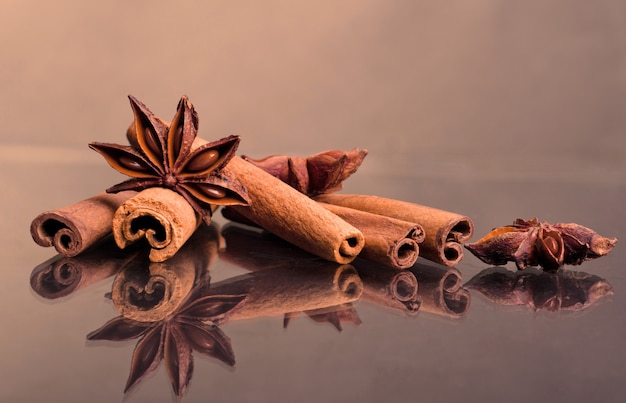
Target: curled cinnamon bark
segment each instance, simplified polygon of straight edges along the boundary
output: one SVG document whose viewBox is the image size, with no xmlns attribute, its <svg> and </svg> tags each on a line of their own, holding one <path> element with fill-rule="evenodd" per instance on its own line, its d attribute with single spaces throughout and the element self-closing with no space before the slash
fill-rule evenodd
<svg viewBox="0 0 626 403">
<path fill-rule="evenodd" d="M 473 231 L 473 224 L 470 218 L 456 213 L 408 202 L 375 196 L 350 194 L 323 194 L 314 198 L 318 201 L 383 215 L 419 224 L 425 232 L 425 239 L 420 245 L 420 255 L 429 260 L 448 266 L 455 266 L 463 257 L 463 251 L 462 244 L 471 238 Z"/>
<path fill-rule="evenodd" d="M 151 249 L 149 257 L 152 262 L 162 262 L 174 256 L 191 236 L 200 224 L 201 219 L 185 199 L 177 193 L 168 189 L 155 187 L 146 189 L 140 192 L 120 205 L 112 220 L 112 229 L 115 240 L 119 247 L 123 248 L 140 240 L 145 240 Z"/>
<path fill-rule="evenodd" d="M 469 291 L 463 287 L 461 274 L 456 268 L 444 268 L 428 266 L 418 267 L 409 269 L 415 276 L 419 284 L 419 290 L 418 295 L 421 302 L 421 310 L 454 319 L 462 317 L 468 312 L 470 305 L 471 297 Z"/>
<path fill-rule="evenodd" d="M 111 233 L 113 216 L 119 205 L 134 195 L 133 191 L 128 191 L 115 194 L 102 193 L 68 206 L 54 210 L 44 212 L 39 215 L 31 222 L 30 231 L 33 239 L 38 245 L 46 247 L 54 246 L 57 252 L 64 256 L 71 257 L 76 256 Z"/>
<path fill-rule="evenodd" d="M 405 269 L 414 265 L 419 255 L 419 245 L 425 238 L 424 231 L 420 225 L 390 217 L 326 203 L 319 203 L 325 208 L 359 229 L 365 237 L 365 244 L 360 256 L 366 259 L 398 269 Z"/>
<path fill-rule="evenodd" d="M 249 206 L 228 206 L 223 209 L 232 210 L 270 232 L 306 251 L 328 260 L 343 264 L 351 262 L 362 251 L 365 241 L 361 231 L 327 210 L 311 199 L 263 170 L 245 161 L 239 157 L 233 157 L 223 170 L 234 177 L 246 188 L 250 202 Z"/>
</svg>

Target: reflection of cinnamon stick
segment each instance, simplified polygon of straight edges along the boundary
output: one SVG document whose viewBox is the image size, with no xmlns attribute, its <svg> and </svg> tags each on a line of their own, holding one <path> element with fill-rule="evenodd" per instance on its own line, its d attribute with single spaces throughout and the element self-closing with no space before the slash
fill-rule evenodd
<svg viewBox="0 0 626 403">
<path fill-rule="evenodd" d="M 137 260 L 116 276 L 112 288 L 112 300 L 114 305 L 123 317 L 142 322 L 154 322 L 162 320 L 177 309 L 186 299 L 192 289 L 197 283 L 212 261 L 217 255 L 220 244 L 219 232 L 214 225 L 209 227 L 202 225 L 177 254 L 165 262 L 150 262 L 146 260 Z"/>
<path fill-rule="evenodd" d="M 30 229 L 34 241 L 38 244 L 45 247 L 54 246 L 58 253 L 70 257 L 75 256 L 82 252 L 111 233 L 111 222 L 115 211 L 120 204 L 136 193 L 128 191 L 115 194 L 102 193 L 69 206 L 45 212 L 39 215 L 32 221 Z"/>
<path fill-rule="evenodd" d="M 335 306 L 358 300 L 363 290 L 363 285 L 354 267 L 347 265 L 341 265 L 319 262 L 307 266 L 300 264 L 297 269 L 289 267 L 277 268 L 264 270 L 236 277 L 213 284 L 209 290 L 209 294 L 214 295 L 246 294 L 246 299 L 241 308 L 232 313 L 231 319 L 245 319 L 262 316 L 282 315 L 288 313 L 301 312 Z"/>
<path fill-rule="evenodd" d="M 471 298 L 468 290 L 462 286 L 462 277 L 460 272 L 454 268 L 446 268 L 427 266 L 409 268 L 419 283 L 419 290 L 418 294 L 421 304 L 420 310 L 452 318 L 459 318 L 463 316 L 468 312 Z"/>
<path fill-rule="evenodd" d="M 273 176 L 238 157 L 233 157 L 227 165 L 225 169 L 241 183 L 246 188 L 250 201 L 250 206 L 230 206 L 226 209 L 232 209 L 268 231 L 313 254 L 338 263 L 347 263 L 353 260 L 362 250 L 364 243 L 364 239 L 361 232 L 337 216 L 322 207 L 309 198 Z"/>
<path fill-rule="evenodd" d="M 363 282 L 364 287 L 362 299 L 376 304 L 382 306 L 402 311 L 411 314 L 417 314 L 420 307 L 420 302 L 418 294 L 418 282 L 414 274 L 408 270 L 398 271 L 387 268 L 376 267 L 370 264 L 365 264 L 365 262 L 357 262 L 361 263 L 355 266 Z"/>
<path fill-rule="evenodd" d="M 121 252 L 111 237 L 109 240 L 75 257 L 66 257 L 62 255 L 58 255 L 37 266 L 31 274 L 30 282 L 33 290 L 42 297 L 49 299 L 53 299 L 66 296 L 83 288 L 113 275 L 136 257 L 136 253 Z"/>
<path fill-rule="evenodd" d="M 121 204 L 114 216 L 112 227 L 115 240 L 120 248 L 124 248 L 128 245 L 145 238 L 151 248 L 150 255 L 150 260 L 154 262 L 162 262 L 174 256 L 196 229 L 201 221 L 189 203 L 180 194 L 168 189 L 156 187 L 143 190 Z"/>
<path fill-rule="evenodd" d="M 473 223 L 468 217 L 454 213 L 408 202 L 368 195 L 326 194 L 315 197 L 318 201 L 352 208 L 416 223 L 423 227 L 425 234 L 425 240 L 420 246 L 420 255 L 429 260 L 449 266 L 454 266 L 463 258 L 463 250 L 461 245 L 473 235 Z"/>
</svg>

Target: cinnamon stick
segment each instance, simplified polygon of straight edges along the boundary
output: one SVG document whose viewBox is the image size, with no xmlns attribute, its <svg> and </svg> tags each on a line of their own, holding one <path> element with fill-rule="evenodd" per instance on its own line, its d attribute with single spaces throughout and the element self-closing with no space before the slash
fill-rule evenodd
<svg viewBox="0 0 626 403">
<path fill-rule="evenodd" d="M 250 201 L 248 206 L 229 206 L 224 209 L 231 209 L 270 232 L 307 251 L 328 260 L 343 264 L 351 262 L 361 251 L 364 245 L 364 238 L 360 231 L 318 205 L 309 198 L 270 174 L 237 156 L 233 156 L 222 171 L 225 176 L 233 178 L 245 188 Z M 131 124 L 127 131 L 127 137 L 131 140 L 136 137 L 135 126 Z M 208 142 L 197 136 L 192 146 L 192 150 Z"/>
<path fill-rule="evenodd" d="M 454 266 L 463 258 L 462 244 L 471 238 L 473 231 L 473 222 L 466 216 L 451 212 L 409 202 L 375 196 L 350 194 L 325 194 L 317 196 L 315 200 L 331 204 L 348 207 L 372 213 L 384 215 L 398 219 L 416 223 L 422 226 L 425 233 L 425 239 L 420 245 L 420 255 L 429 260 L 448 266 Z"/>
<path fill-rule="evenodd" d="M 356 228 L 324 208 L 308 197 L 268 173 L 236 156 L 231 159 L 224 170 L 236 178 L 246 188 L 250 201 L 250 206 L 228 206 L 223 209 L 231 209 L 268 231 L 293 244 L 309 252 L 328 260 L 343 264 L 351 262 L 362 251 L 365 241 L 362 233 Z"/>
<path fill-rule="evenodd" d="M 120 205 L 112 219 L 112 229 L 115 240 L 119 247 L 123 248 L 140 240 L 145 240 L 151 249 L 149 257 L 152 262 L 162 262 L 173 257 L 191 236 L 200 224 L 201 220 L 190 205 L 180 194 L 165 188 L 156 187 L 143 190 Z"/>
<path fill-rule="evenodd" d="M 412 222 L 397 219 L 379 214 L 375 214 L 355 209 L 319 202 L 323 207 L 340 217 L 357 228 L 364 234 L 365 244 L 360 256 L 366 259 L 397 269 L 405 269 L 414 265 L 419 255 L 419 243 L 423 242 L 425 235 L 421 226 Z"/>
<path fill-rule="evenodd" d="M 419 290 L 418 294 L 421 304 L 421 310 L 431 313 L 455 319 L 463 317 L 469 310 L 471 298 L 469 291 L 462 284 L 462 277 L 460 272 L 454 268 L 446 268 L 427 266 L 410 268 L 409 269 L 415 276 L 419 284 Z"/>
<path fill-rule="evenodd" d="M 30 230 L 32 238 L 38 245 L 46 247 L 54 246 L 57 252 L 64 256 L 71 257 L 76 256 L 111 233 L 113 216 L 118 206 L 136 193 L 131 191 L 114 194 L 101 193 L 89 198 L 59 209 L 44 212 L 37 216 L 31 223 Z"/>
</svg>

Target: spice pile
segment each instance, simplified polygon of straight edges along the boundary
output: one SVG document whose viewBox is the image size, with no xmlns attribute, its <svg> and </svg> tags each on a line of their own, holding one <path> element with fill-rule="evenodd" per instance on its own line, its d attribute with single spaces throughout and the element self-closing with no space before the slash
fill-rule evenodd
<svg viewBox="0 0 626 403">
<path fill-rule="evenodd" d="M 398 269 L 412 268 L 418 256 L 448 266 L 455 266 L 463 257 L 463 244 L 472 237 L 473 225 L 471 219 L 463 215 L 413 203 L 369 195 L 338 194 L 344 180 L 356 172 L 367 154 L 365 150 L 340 151 L 331 150 L 308 157 L 272 156 L 259 160 L 235 155 L 240 139 L 234 135 L 210 143 L 198 137 L 198 115 L 187 98 L 182 96 L 173 120 L 169 123 L 154 115 L 143 103 L 129 96 L 135 120 L 127 131 L 128 146 L 94 142 L 89 146 L 101 154 L 113 168 L 131 178 L 95 196 L 72 205 L 40 214 L 31 223 L 31 236 L 40 246 L 53 246 L 64 256 L 76 256 L 111 234 L 120 249 L 143 240 L 150 246 L 150 261 L 161 262 L 173 257 L 201 225 L 210 225 L 212 215 L 219 207 L 227 219 L 262 228 L 319 257 L 342 264 L 352 262 L 357 256 Z M 576 264 L 609 253 L 618 239 L 601 237 L 590 229 L 574 224 L 542 224 L 536 219 L 526 221 L 518 219 L 510 226 L 496 229 L 477 242 L 464 246 L 487 264 L 501 265 L 513 260 L 519 269 L 538 265 L 549 271 L 556 271 L 564 264 Z"/>
</svg>

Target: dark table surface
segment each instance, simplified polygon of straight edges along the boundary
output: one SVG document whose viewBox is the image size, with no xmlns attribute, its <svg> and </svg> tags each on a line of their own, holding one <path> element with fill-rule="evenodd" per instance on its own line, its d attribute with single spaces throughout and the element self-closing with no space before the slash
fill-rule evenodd
<svg viewBox="0 0 626 403">
<path fill-rule="evenodd" d="M 274 154 L 310 155 L 328 149 L 366 148 L 370 152 L 359 171 L 345 183 L 344 192 L 372 194 L 418 203 L 468 215 L 476 225 L 473 240 L 517 218 L 579 223 L 620 241 L 608 256 L 565 268 L 557 275 L 546 275 L 532 268 L 521 277 L 512 263 L 494 271 L 469 253 L 454 269 L 419 260 L 411 271 L 418 279 L 423 308 L 414 316 L 362 295 L 335 311 L 317 306 L 314 312 L 264 315 L 229 320 L 218 327 L 230 341 L 236 361 L 235 368 L 195 352 L 193 376 L 182 401 L 250 402 L 507 401 L 618 402 L 626 395 L 626 293 L 625 257 L 626 129 L 626 9 L 623 1 L 496 2 L 484 1 L 454 3 L 361 1 L 329 2 L 207 2 L 192 4 L 106 2 L 95 6 L 76 1 L 42 2 L 4 2 L 0 6 L 0 108 L 3 126 L 0 130 L 0 254 L 3 260 L 0 307 L 4 320 L 0 336 L 0 400 L 8 402 L 162 402 L 176 401 L 164 363 L 124 395 L 137 338 L 124 341 L 87 341 L 86 336 L 118 315 L 109 297 L 115 276 L 104 271 L 67 295 L 52 299 L 32 287 L 30 279 L 56 252 L 33 244 L 28 225 L 37 214 L 85 199 L 122 179 L 86 144 L 91 141 L 122 143 L 132 115 L 125 96 L 133 93 L 163 119 L 171 119 L 180 96 L 187 93 L 199 112 L 201 136 L 210 140 L 237 133 L 243 139 L 238 153 L 258 157 Z M 338 268 L 308 257 L 287 259 L 279 241 L 267 256 L 231 247 L 251 236 L 254 246 L 256 234 L 229 223 L 217 213 L 215 223 L 227 241 L 226 250 L 209 263 L 205 252 L 185 252 L 191 266 L 213 285 L 259 277 L 298 290 L 303 282 L 327 281 Z M 517 286 L 516 298 L 534 292 L 536 306 L 498 304 L 473 289 L 454 316 L 440 306 L 426 310 L 434 283 L 445 274 L 459 277 L 459 287 L 489 269 Z M 576 310 L 540 308 L 550 296 L 564 308 L 568 284 L 588 285 L 583 279 L 613 292 Z M 368 291 L 365 274 L 372 266 L 358 259 L 351 265 Z M 106 260 L 94 266 L 106 271 Z M 463 286 L 449 297 L 464 294 Z"/>
</svg>

